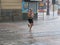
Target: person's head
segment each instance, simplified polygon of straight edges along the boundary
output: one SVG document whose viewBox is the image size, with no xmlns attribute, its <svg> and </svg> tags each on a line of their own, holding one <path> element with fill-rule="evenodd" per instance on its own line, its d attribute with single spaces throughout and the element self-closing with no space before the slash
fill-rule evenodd
<svg viewBox="0 0 60 45">
<path fill-rule="evenodd" d="M 32 12 L 32 9 L 29 9 L 29 12 Z"/>
</svg>

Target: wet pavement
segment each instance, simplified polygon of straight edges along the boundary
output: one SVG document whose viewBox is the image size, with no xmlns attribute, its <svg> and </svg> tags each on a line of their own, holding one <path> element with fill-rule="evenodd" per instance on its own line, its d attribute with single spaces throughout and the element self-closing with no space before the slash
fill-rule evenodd
<svg viewBox="0 0 60 45">
<path fill-rule="evenodd" d="M 29 29 L 27 25 L 29 23 L 26 21 L 20 22 L 16 22 L 4 23 L 0 23 L 0 45 L 60 45 L 60 17 L 58 17 L 58 18 L 50 20 L 45 20 L 39 21 L 41 20 L 36 20 L 34 21 L 34 25 L 31 32 L 29 32 Z"/>
</svg>

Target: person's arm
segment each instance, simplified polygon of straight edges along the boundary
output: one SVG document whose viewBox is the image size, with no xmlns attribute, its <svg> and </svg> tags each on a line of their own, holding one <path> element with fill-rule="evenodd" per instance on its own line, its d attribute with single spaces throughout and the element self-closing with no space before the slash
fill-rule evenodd
<svg viewBox="0 0 60 45">
<path fill-rule="evenodd" d="M 34 17 L 34 12 L 32 12 L 32 17 Z"/>
<path fill-rule="evenodd" d="M 31 17 L 29 11 L 28 13 L 28 17 Z"/>
</svg>

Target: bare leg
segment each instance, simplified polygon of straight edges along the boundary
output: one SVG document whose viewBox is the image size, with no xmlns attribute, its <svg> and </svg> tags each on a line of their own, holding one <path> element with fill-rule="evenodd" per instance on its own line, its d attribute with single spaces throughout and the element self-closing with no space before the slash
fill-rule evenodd
<svg viewBox="0 0 60 45">
<path fill-rule="evenodd" d="M 28 27 L 30 27 L 30 24 L 28 24 Z"/>
<path fill-rule="evenodd" d="M 30 26 L 30 30 L 28 31 L 31 31 L 31 23 Z"/>
<path fill-rule="evenodd" d="M 28 24 L 29 30 L 30 32 L 31 30 L 31 23 Z"/>
<path fill-rule="evenodd" d="M 30 26 L 30 32 L 33 25 L 33 23 L 31 23 Z"/>
</svg>

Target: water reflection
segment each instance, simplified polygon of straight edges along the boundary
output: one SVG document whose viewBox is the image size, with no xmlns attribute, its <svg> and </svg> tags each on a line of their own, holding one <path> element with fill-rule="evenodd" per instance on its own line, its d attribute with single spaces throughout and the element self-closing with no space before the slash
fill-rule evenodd
<svg viewBox="0 0 60 45">
<path fill-rule="evenodd" d="M 36 37 L 35 38 L 33 34 L 30 30 L 29 35 L 27 43 L 28 42 L 27 44 L 30 45 L 49 45 L 47 41 L 45 43 L 44 39 Z M 37 40 L 37 38 L 38 38 L 38 39 Z M 39 39 L 41 40 L 38 40 Z"/>
<path fill-rule="evenodd" d="M 28 43 L 31 44 L 35 43 L 36 41 L 34 37 L 32 32 L 30 30 L 29 35 L 28 39 L 29 37 Z"/>
<path fill-rule="evenodd" d="M 29 34 L 29 38 L 31 39 L 35 38 L 33 36 L 33 34 L 30 30 Z"/>
</svg>

